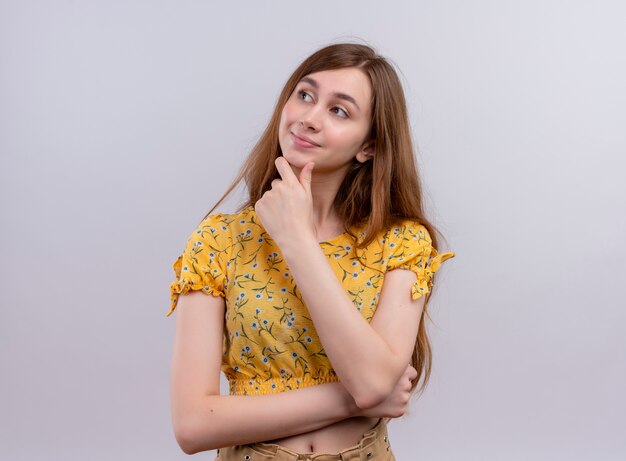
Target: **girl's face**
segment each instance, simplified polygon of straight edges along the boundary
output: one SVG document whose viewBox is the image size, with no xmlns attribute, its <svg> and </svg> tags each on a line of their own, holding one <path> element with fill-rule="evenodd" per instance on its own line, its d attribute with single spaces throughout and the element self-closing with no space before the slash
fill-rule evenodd
<svg viewBox="0 0 626 461">
<path fill-rule="evenodd" d="M 362 163 L 372 157 L 373 149 L 367 141 L 371 124 L 371 113 L 372 89 L 367 74 L 356 68 L 344 68 L 340 69 L 316 72 L 303 77 L 297 85 L 282 110 L 279 128 L 279 142 L 283 155 L 293 167 L 302 168 L 310 161 L 315 161 L 314 173 L 332 172 L 349 169 L 355 158 Z"/>
</svg>

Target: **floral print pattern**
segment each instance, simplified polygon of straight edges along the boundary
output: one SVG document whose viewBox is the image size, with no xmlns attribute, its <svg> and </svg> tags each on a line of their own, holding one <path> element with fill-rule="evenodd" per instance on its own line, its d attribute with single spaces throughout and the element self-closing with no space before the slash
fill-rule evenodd
<svg viewBox="0 0 626 461">
<path fill-rule="evenodd" d="M 339 380 L 324 350 L 304 302 L 277 245 L 262 226 L 253 206 L 251 206 L 236 214 L 215 213 L 204 219 L 189 237 L 183 253 L 173 264 L 176 280 L 170 284 L 171 306 L 167 316 L 173 313 L 180 295 L 194 289 L 225 298 L 225 325 L 222 368 L 230 383 L 230 395 L 266 394 Z M 346 233 L 319 244 L 334 272 L 359 312 L 369 322 L 375 314 L 385 272 L 397 268 L 411 270 L 417 274 L 417 279 L 410 292 L 413 300 L 431 291 L 433 275 L 444 261 L 455 256 L 451 252 L 439 254 L 432 246 L 430 237 L 425 227 L 412 220 L 404 220 L 400 225 L 390 228 L 364 249 L 356 250 L 354 238 Z M 358 239 L 365 233 L 353 229 Z"/>
</svg>

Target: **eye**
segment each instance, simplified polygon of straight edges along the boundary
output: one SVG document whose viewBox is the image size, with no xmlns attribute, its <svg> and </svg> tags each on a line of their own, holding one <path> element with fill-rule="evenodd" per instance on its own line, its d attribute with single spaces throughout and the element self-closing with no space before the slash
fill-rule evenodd
<svg viewBox="0 0 626 461">
<path fill-rule="evenodd" d="M 331 110 L 332 111 L 336 114 L 343 118 L 348 118 L 348 113 L 342 108 L 338 106 L 334 106 Z"/>
<path fill-rule="evenodd" d="M 301 90 L 296 94 L 298 94 L 298 98 L 302 100 L 307 101 L 307 97 L 312 99 L 310 95 L 306 92 L 302 90 Z"/>
</svg>

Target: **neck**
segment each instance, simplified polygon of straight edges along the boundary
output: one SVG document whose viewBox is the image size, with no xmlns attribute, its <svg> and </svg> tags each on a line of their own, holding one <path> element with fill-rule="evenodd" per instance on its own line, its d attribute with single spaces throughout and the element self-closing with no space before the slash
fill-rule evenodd
<svg viewBox="0 0 626 461">
<path fill-rule="evenodd" d="M 346 175 L 346 170 L 335 171 L 328 173 L 314 170 L 312 175 L 311 190 L 313 205 L 313 216 L 314 224 L 319 233 L 337 233 L 337 231 L 343 232 L 343 224 L 334 207 L 334 201 L 340 186 Z M 296 174 L 299 174 L 299 170 Z"/>
</svg>

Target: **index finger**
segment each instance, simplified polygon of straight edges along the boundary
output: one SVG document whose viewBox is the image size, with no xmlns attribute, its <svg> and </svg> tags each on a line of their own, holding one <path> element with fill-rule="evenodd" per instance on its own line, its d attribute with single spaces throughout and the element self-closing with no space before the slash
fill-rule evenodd
<svg viewBox="0 0 626 461">
<path fill-rule="evenodd" d="M 297 179 L 288 161 L 284 157 L 280 156 L 275 159 L 275 164 L 277 168 L 279 174 L 282 180 L 289 181 L 297 180 Z"/>
</svg>

